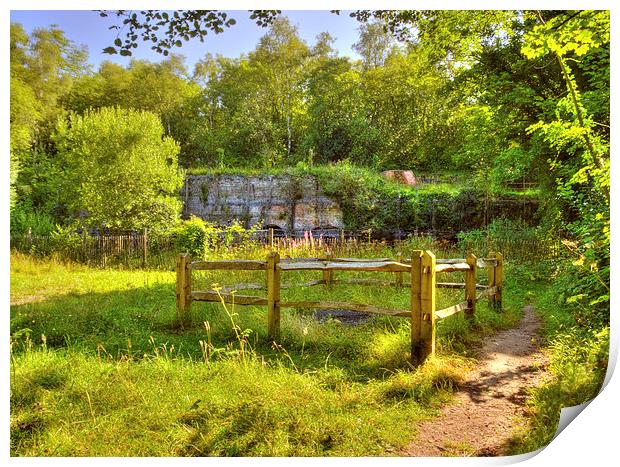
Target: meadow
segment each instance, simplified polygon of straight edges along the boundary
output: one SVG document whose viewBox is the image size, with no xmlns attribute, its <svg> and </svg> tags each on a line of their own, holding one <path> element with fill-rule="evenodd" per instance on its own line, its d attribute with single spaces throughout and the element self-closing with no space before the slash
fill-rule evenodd
<svg viewBox="0 0 620 467">
<path fill-rule="evenodd" d="M 507 281 L 504 311 L 500 315 L 481 302 L 472 323 L 458 315 L 439 324 L 438 355 L 419 368 L 410 364 L 410 321 L 402 318 L 374 317 L 354 326 L 333 318 L 319 321 L 307 310 L 283 311 L 281 341 L 275 345 L 267 339 L 266 308 L 194 303 L 189 323 L 177 323 L 175 304 L 175 272 L 158 270 L 96 269 L 52 259 L 35 259 L 15 252 L 11 258 L 11 454 L 35 456 L 166 456 L 189 455 L 222 456 L 349 456 L 394 454 L 415 438 L 414 423 L 432 416 L 473 364 L 477 343 L 494 330 L 514 324 L 520 315 L 520 303 Z M 410 291 L 397 288 L 335 285 L 330 289 L 319 287 L 282 290 L 283 299 L 333 299 L 408 308 Z M 194 287 L 264 281 L 260 272 L 231 273 L 211 271 L 194 278 Z M 438 308 L 462 301 L 462 291 L 439 288 Z M 267 250 L 256 245 L 241 252 L 220 252 L 219 257 L 262 257 Z M 394 255 L 389 246 L 377 244 L 357 253 L 368 258 Z M 300 282 L 316 279 L 311 272 L 295 272 L 285 281 Z M 289 252 L 300 256 L 313 252 Z"/>
</svg>

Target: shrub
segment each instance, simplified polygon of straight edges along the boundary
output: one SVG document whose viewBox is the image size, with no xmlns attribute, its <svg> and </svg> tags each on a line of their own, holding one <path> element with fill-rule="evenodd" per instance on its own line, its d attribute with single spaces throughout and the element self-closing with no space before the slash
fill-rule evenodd
<svg viewBox="0 0 620 467">
<path fill-rule="evenodd" d="M 193 258 L 204 259 L 207 249 L 213 244 L 214 230 L 213 226 L 207 223 L 203 220 L 195 216 L 191 216 L 188 220 L 182 221 L 180 225 L 174 230 L 175 238 L 175 244 L 178 251 L 189 253 Z"/>
<path fill-rule="evenodd" d="M 59 121 L 53 139 L 58 151 L 57 159 L 63 164 L 63 174 L 57 178 L 58 190 L 62 197 L 62 201 L 73 216 L 83 218 L 91 226 L 103 226 L 123 230 L 140 230 L 146 227 L 151 231 L 166 230 L 177 221 L 181 206 L 179 190 L 183 182 L 183 174 L 178 167 L 179 145 L 169 137 L 164 137 L 163 127 L 157 116 L 151 113 L 117 108 L 102 108 L 96 111 L 90 111 L 81 116 L 73 114 L 66 120 Z"/>
<path fill-rule="evenodd" d="M 55 226 L 54 220 L 51 215 L 44 212 L 36 211 L 29 207 L 18 204 L 15 208 L 11 210 L 10 225 L 11 235 L 23 235 L 27 233 L 30 228 L 32 235 L 39 236 L 44 236 L 48 235 L 54 230 Z"/>
<path fill-rule="evenodd" d="M 65 255 L 70 257 L 73 252 L 78 251 L 82 243 L 82 239 L 73 227 L 63 227 L 57 225 L 55 230 L 51 234 L 51 251 Z"/>
</svg>

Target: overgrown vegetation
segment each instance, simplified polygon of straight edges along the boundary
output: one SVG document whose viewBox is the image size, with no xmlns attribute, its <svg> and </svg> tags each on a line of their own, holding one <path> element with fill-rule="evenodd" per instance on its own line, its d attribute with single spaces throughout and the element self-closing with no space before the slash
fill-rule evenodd
<svg viewBox="0 0 620 467">
<path fill-rule="evenodd" d="M 485 224 L 485 219 L 504 218 L 515 220 L 525 220 L 533 225 L 537 219 L 538 198 L 535 193 L 515 192 L 506 186 L 497 186 L 494 190 L 486 191 L 464 171 L 449 174 L 435 173 L 436 183 L 421 183 L 411 186 L 387 180 L 374 170 L 354 165 L 347 160 L 328 165 L 308 165 L 300 162 L 293 167 L 273 168 L 262 172 L 256 169 L 238 168 L 216 169 L 191 169 L 187 172 L 192 175 L 205 175 L 216 179 L 223 175 L 241 175 L 246 176 L 273 175 L 288 179 L 291 191 L 291 200 L 300 179 L 311 177 L 317 180 L 322 192 L 337 201 L 342 210 L 345 229 L 355 231 L 368 231 L 393 235 L 398 231 L 408 232 L 417 231 L 450 233 L 465 232 Z"/>
</svg>

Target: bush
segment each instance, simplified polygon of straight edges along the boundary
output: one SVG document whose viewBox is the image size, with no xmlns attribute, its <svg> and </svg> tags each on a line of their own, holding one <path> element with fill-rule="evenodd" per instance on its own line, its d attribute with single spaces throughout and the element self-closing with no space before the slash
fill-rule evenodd
<svg viewBox="0 0 620 467">
<path fill-rule="evenodd" d="M 73 227 L 68 227 L 56 226 L 56 229 L 51 234 L 51 251 L 62 254 L 68 257 L 70 257 L 72 253 L 78 251 L 82 244 L 82 238 Z"/>
<path fill-rule="evenodd" d="M 224 237 L 224 246 L 229 247 L 235 244 L 241 245 L 249 241 L 252 235 L 256 229 L 255 227 L 248 229 L 244 228 L 239 221 L 235 220 L 230 226 L 223 229 Z"/>
<path fill-rule="evenodd" d="M 207 250 L 213 239 L 213 227 L 209 225 L 203 220 L 195 216 L 191 216 L 188 220 L 182 221 L 180 225 L 174 230 L 175 238 L 175 244 L 178 251 L 189 253 L 193 258 L 202 259 L 204 258 Z"/>
<path fill-rule="evenodd" d="M 157 116 L 151 113 L 117 108 L 102 108 L 80 116 L 74 114 L 66 121 L 59 121 L 53 139 L 58 151 L 57 158 L 64 167 L 56 182 L 64 203 L 73 217 L 85 220 L 89 226 L 106 227 L 121 230 L 141 230 L 146 227 L 151 231 L 164 231 L 177 221 L 181 207 L 179 190 L 183 182 L 183 174 L 178 167 L 179 145 L 169 137 L 164 137 L 164 130 Z"/>
<path fill-rule="evenodd" d="M 30 228 L 32 236 L 47 236 L 54 230 L 55 226 L 54 220 L 51 215 L 44 212 L 35 211 L 31 207 L 18 204 L 15 208 L 11 210 L 10 223 L 10 227 L 11 235 L 25 235 Z"/>
</svg>

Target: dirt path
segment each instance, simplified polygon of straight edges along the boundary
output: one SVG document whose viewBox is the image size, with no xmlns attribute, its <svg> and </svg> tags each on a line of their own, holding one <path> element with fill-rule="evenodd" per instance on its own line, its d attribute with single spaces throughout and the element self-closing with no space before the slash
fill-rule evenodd
<svg viewBox="0 0 620 467">
<path fill-rule="evenodd" d="M 454 395 L 455 401 L 442 409 L 440 416 L 419 426 L 419 437 L 401 455 L 406 456 L 495 456 L 502 455 L 502 447 L 519 423 L 519 415 L 523 414 L 527 388 L 537 384 L 543 376 L 545 361 L 537 346 L 539 321 L 531 305 L 524 308 L 524 316 L 517 327 L 500 332 L 489 339 L 480 354 L 480 365 L 468 374 L 465 381 Z"/>
</svg>

